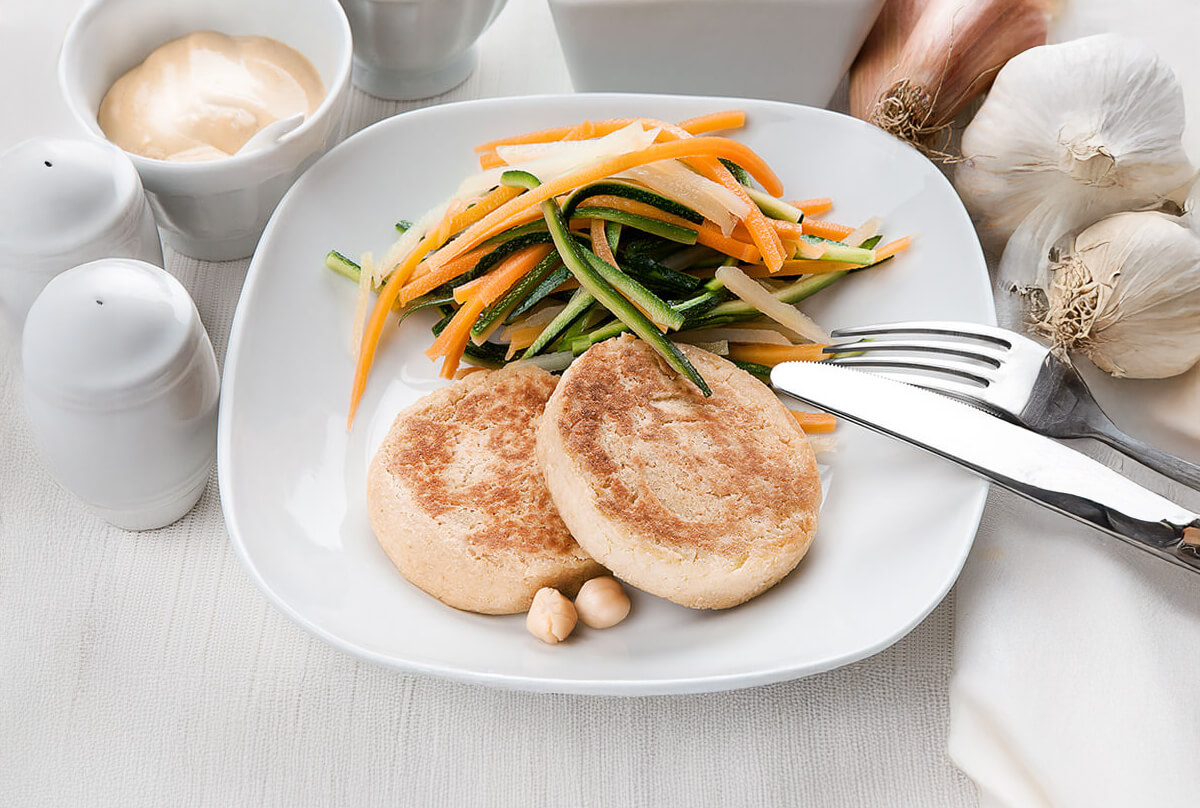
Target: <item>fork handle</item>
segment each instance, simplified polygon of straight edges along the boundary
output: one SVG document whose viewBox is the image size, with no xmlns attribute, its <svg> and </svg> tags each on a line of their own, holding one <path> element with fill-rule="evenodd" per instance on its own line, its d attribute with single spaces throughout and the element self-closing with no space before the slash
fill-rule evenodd
<svg viewBox="0 0 1200 808">
<path fill-rule="evenodd" d="M 1110 423 L 1093 424 L 1093 430 L 1090 435 L 1134 459 L 1151 469 L 1171 479 L 1188 486 L 1195 490 L 1200 490 L 1200 466 L 1185 460 L 1131 437 Z"/>
</svg>

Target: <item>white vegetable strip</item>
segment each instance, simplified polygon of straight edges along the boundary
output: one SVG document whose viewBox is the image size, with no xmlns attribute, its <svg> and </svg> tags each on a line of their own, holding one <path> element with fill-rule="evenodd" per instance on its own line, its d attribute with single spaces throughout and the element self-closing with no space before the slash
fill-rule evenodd
<svg viewBox="0 0 1200 808">
<path fill-rule="evenodd" d="M 645 130 L 640 123 L 636 122 L 597 139 L 516 146 L 497 147 L 497 153 L 508 165 L 482 171 L 465 179 L 456 192 L 456 198 L 465 199 L 482 195 L 500 183 L 500 178 L 505 171 L 517 169 L 529 172 L 544 183 L 593 163 L 643 149 L 653 144 L 661 130 L 657 128 Z M 518 160 L 513 156 L 537 155 Z"/>
<path fill-rule="evenodd" d="M 536 333 L 540 333 L 541 329 L 552 321 L 562 310 L 566 308 L 565 304 L 543 306 L 537 309 L 531 314 L 505 328 L 501 333 L 500 340 L 504 342 L 514 342 L 517 337 L 524 333 L 532 330 Z"/>
<path fill-rule="evenodd" d="M 872 217 L 862 224 L 860 227 L 853 231 L 842 240 L 845 245 L 852 247 L 859 247 L 863 242 L 877 235 L 883 220 L 879 217 Z"/>
<path fill-rule="evenodd" d="M 797 250 L 796 257 L 805 259 L 816 260 L 821 258 L 825 253 L 827 249 L 825 245 L 821 243 L 816 243 L 800 240 L 797 245 Z"/>
<path fill-rule="evenodd" d="M 830 334 L 792 305 L 779 301 L 764 288 L 735 266 L 722 266 L 715 272 L 715 277 L 722 282 L 731 293 L 806 340 L 823 343 L 830 341 Z"/>
<path fill-rule="evenodd" d="M 351 332 L 351 347 L 353 358 L 357 362 L 362 342 L 368 311 L 368 306 L 372 284 L 372 277 L 375 271 L 373 255 L 370 251 L 360 255 L 360 270 L 357 294 Z"/>
<path fill-rule="evenodd" d="M 677 160 L 666 160 L 631 169 L 617 176 L 633 179 L 645 185 L 650 189 L 690 207 L 717 225 L 726 237 L 731 233 L 738 220 L 743 219 L 750 213 L 749 204 L 725 187 L 693 172 Z"/>
<path fill-rule="evenodd" d="M 789 346 L 793 344 L 787 337 L 777 331 L 757 328 L 728 328 L 720 327 L 707 329 L 695 329 L 683 332 L 673 337 L 676 341 L 686 342 L 725 341 L 729 342 L 767 344 Z"/>
<path fill-rule="evenodd" d="M 684 342 L 711 353 L 722 356 L 728 355 L 729 351 L 729 342 L 724 340 L 708 341 L 697 341 L 693 339 L 684 340 L 677 337 L 672 337 L 675 342 Z"/>
<path fill-rule="evenodd" d="M 379 273 L 379 277 L 373 279 L 374 285 L 380 285 L 391 273 L 394 268 L 417 244 L 442 219 L 453 200 L 448 201 L 431 209 L 419 218 L 409 229 L 402 233 L 386 252 L 376 266 L 375 272 Z"/>
<path fill-rule="evenodd" d="M 525 359 L 516 360 L 512 365 L 533 365 L 551 372 L 564 370 L 570 365 L 574 358 L 573 351 L 563 351 L 547 354 L 543 354 Z"/>
<path fill-rule="evenodd" d="M 818 434 L 807 436 L 809 445 L 814 453 L 819 454 L 835 451 L 838 446 L 838 436 L 835 434 Z"/>
</svg>

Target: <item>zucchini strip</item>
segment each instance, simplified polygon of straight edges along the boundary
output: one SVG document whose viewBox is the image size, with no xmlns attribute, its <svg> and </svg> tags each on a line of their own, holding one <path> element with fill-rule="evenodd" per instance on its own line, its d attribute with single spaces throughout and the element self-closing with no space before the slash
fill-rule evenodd
<svg viewBox="0 0 1200 808">
<path fill-rule="evenodd" d="M 754 188 L 746 187 L 745 192 L 754 204 L 767 216 L 774 219 L 799 224 L 803 221 L 804 215 L 803 211 L 799 208 Z"/>
<path fill-rule="evenodd" d="M 674 215 L 697 224 L 703 223 L 704 218 L 701 214 L 689 207 L 646 188 L 628 183 L 611 181 L 605 181 L 587 185 L 571 193 L 563 203 L 563 217 L 569 222 L 580 203 L 590 197 L 601 195 L 622 197 L 653 206 L 664 212 Z"/>
<path fill-rule="evenodd" d="M 651 290 L 669 297 L 679 298 L 689 296 L 703 285 L 703 281 L 695 276 L 674 270 L 644 255 L 634 254 L 621 254 L 619 266 Z"/>
<path fill-rule="evenodd" d="M 677 243 L 692 245 L 696 243 L 698 236 L 698 231 L 636 214 L 605 207 L 588 207 L 576 210 L 576 217 L 580 218 L 585 217 L 618 223 Z"/>
<path fill-rule="evenodd" d="M 543 330 L 529 347 L 524 352 L 520 358 L 525 359 L 536 355 L 546 348 L 556 337 L 574 321 L 582 316 L 587 309 L 591 307 L 596 300 L 582 285 L 573 295 L 565 307 Z"/>
<path fill-rule="evenodd" d="M 865 266 L 876 262 L 875 250 L 859 247 L 850 247 L 842 242 L 811 235 L 804 235 L 801 237 L 806 243 L 822 245 L 826 249 L 818 260 L 834 261 L 858 264 Z"/>
<path fill-rule="evenodd" d="M 359 282 L 361 273 L 361 268 L 359 264 L 336 250 L 330 250 L 325 258 L 324 263 L 327 268 L 357 283 Z"/>
<path fill-rule="evenodd" d="M 520 316 L 531 309 L 548 296 L 558 289 L 572 277 L 570 273 L 565 267 L 560 265 L 529 294 L 506 318 L 505 324 L 511 324 Z"/>
<path fill-rule="evenodd" d="M 604 261 L 589 250 L 579 247 L 579 254 L 601 278 L 642 311 L 658 328 L 677 330 L 683 325 L 684 318 L 664 301 L 631 276 Z M 616 311 L 613 316 L 621 317 Z"/>
<path fill-rule="evenodd" d="M 543 200 L 540 205 L 555 244 L 567 267 L 579 281 L 581 286 L 662 356 L 671 367 L 694 383 L 706 397 L 711 395 L 711 389 L 685 355 L 639 310 L 614 289 L 587 258 L 584 251 L 570 235 L 567 224 L 556 201 L 552 197 Z M 596 263 L 605 264 L 597 258 Z"/>
</svg>

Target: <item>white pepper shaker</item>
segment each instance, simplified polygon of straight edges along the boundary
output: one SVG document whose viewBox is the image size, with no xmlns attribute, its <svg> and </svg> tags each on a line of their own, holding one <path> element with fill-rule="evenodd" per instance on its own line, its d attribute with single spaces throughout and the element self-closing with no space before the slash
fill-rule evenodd
<svg viewBox="0 0 1200 808">
<path fill-rule="evenodd" d="M 200 498 L 215 458 L 217 409 L 220 382 L 214 352 L 192 299 L 182 285 L 166 271 L 142 261 L 118 258 L 94 261 L 66 271 L 51 280 L 29 309 L 23 332 L 22 358 L 25 404 L 31 431 L 45 466 L 56 479 L 103 519 L 126 530 L 143 530 L 164 526 L 182 517 Z"/>
<path fill-rule="evenodd" d="M 35 138 L 18 143 L 0 155 L 0 328 L 4 343 L 19 336 L 29 306 L 51 278 L 61 272 L 89 261 L 107 257 L 132 257 L 162 266 L 163 256 L 158 232 L 137 171 L 128 157 L 113 144 L 96 139 Z"/>
</svg>

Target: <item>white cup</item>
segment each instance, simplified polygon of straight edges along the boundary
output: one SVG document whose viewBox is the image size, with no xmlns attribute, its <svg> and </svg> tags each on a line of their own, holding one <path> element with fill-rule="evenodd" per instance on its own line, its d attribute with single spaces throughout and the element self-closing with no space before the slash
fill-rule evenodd
<svg viewBox="0 0 1200 808">
<path fill-rule="evenodd" d="M 463 82 L 475 68 L 478 58 L 475 43 L 503 8 L 507 0 L 341 0 L 353 30 L 354 48 L 353 84 L 371 95 L 394 100 L 413 100 L 441 94 Z"/>
<path fill-rule="evenodd" d="M 217 414 L 220 381 L 214 352 L 190 295 L 174 277 L 156 266 L 132 259 L 102 259 L 69 270 L 52 279 L 31 306 L 25 324 L 22 348 L 25 405 L 31 433 L 46 468 L 56 480 L 104 520 L 124 529 L 143 530 L 164 526 L 182 517 L 200 498 L 215 459 Z"/>
<path fill-rule="evenodd" d="M 262 35 L 281 41 L 310 59 L 326 87 L 326 96 L 319 108 L 298 127 L 273 144 L 248 153 L 202 162 L 163 161 L 129 154 L 141 177 L 166 243 L 186 255 L 207 260 L 227 260 L 250 256 L 275 206 L 294 180 L 338 140 L 351 69 L 352 45 L 349 24 L 337 0 L 176 0 L 90 0 L 68 28 L 59 57 L 59 83 L 73 116 L 93 136 L 104 138 L 96 118 L 100 103 L 113 83 L 160 45 L 194 31 L 212 30 L 231 35 Z"/>
<path fill-rule="evenodd" d="M 0 155 L 0 315 L 7 344 L 16 345 L 30 305 L 51 279 L 69 268 L 103 257 L 133 257 L 161 266 L 163 258 L 159 236 L 136 169 L 119 148 L 97 140 L 37 138 L 20 142 Z"/>
</svg>

